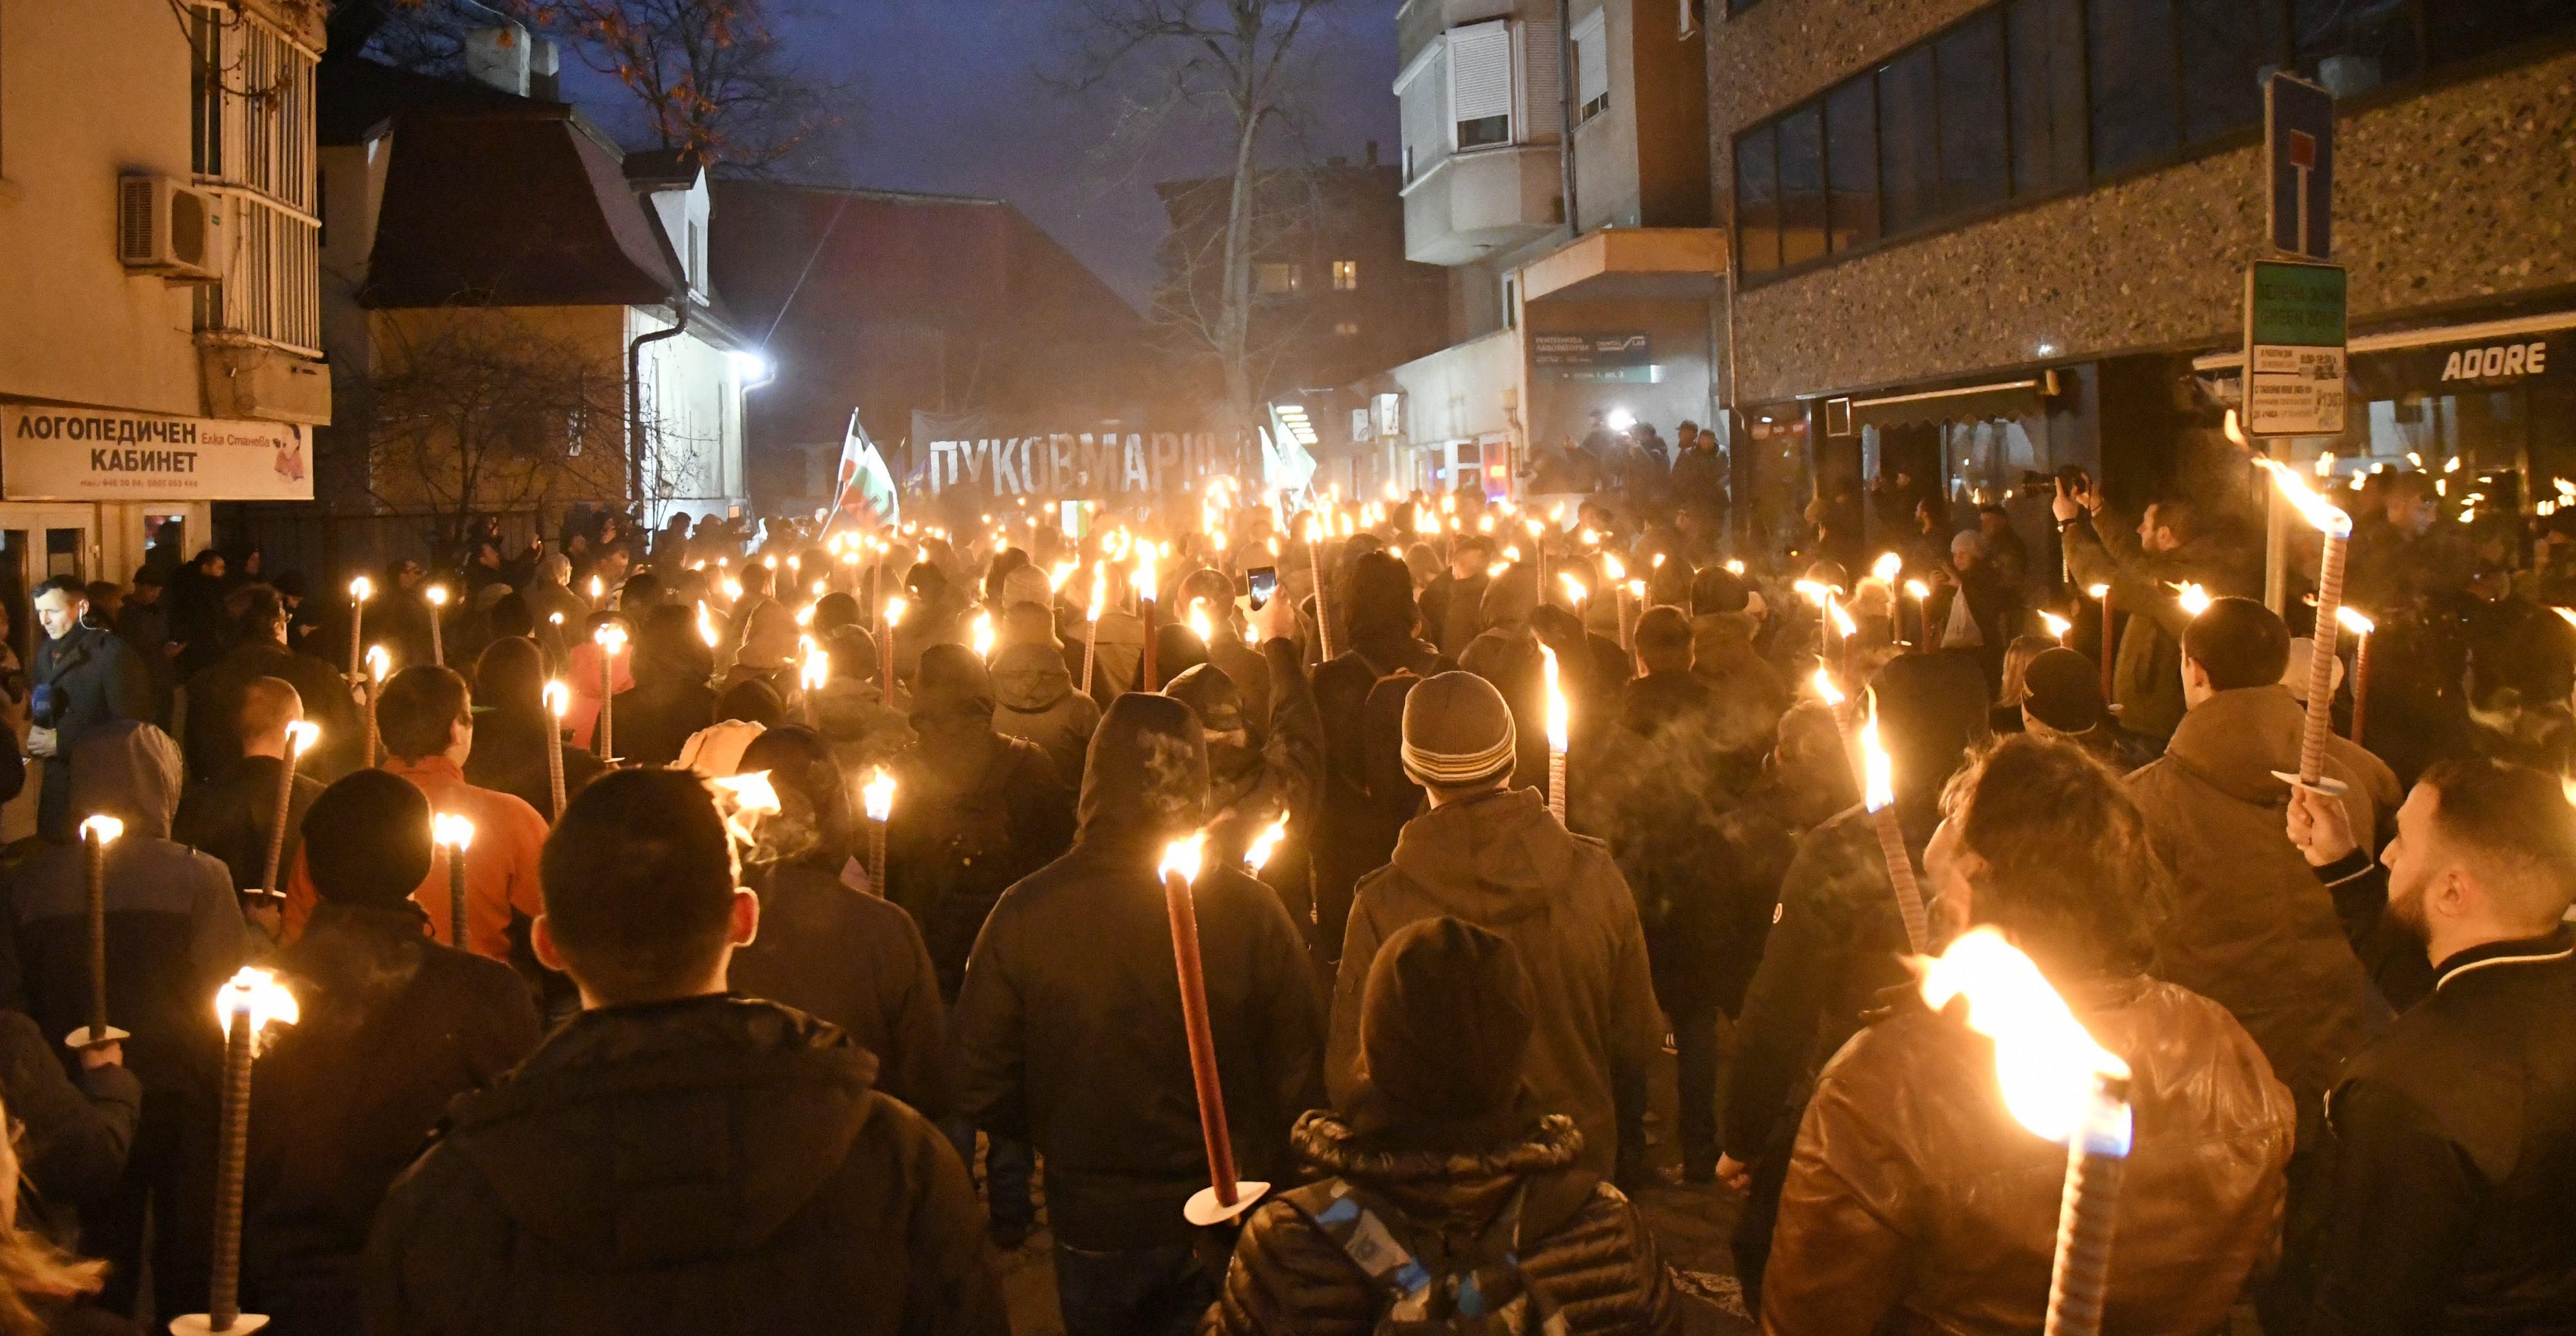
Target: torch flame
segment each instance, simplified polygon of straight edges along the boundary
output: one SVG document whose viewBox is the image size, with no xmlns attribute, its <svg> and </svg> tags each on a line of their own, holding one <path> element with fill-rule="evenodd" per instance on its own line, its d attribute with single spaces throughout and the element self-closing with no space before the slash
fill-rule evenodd
<svg viewBox="0 0 2576 1336">
<path fill-rule="evenodd" d="M 1277 820 L 1258 835 L 1246 851 L 1245 864 L 1250 871 L 1257 873 L 1265 866 L 1286 834 L 1289 818 L 1284 810 Z"/>
<path fill-rule="evenodd" d="M 1101 617 L 1106 597 L 1106 576 L 1105 569 L 1095 563 L 1095 570 L 1086 617 L 1088 621 L 1096 623 Z"/>
<path fill-rule="evenodd" d="M 549 680 L 543 685 L 542 695 L 546 708 L 559 721 L 568 715 L 571 696 L 568 686 L 559 680 Z"/>
<path fill-rule="evenodd" d="M 2108 583 L 2097 583 L 2087 587 L 2086 591 L 2089 596 L 2096 600 L 2106 598 L 2112 590 Z"/>
<path fill-rule="evenodd" d="M 2194 582 L 2182 582 L 2173 585 L 2177 592 L 2179 606 L 2190 616 L 2195 618 L 2207 610 L 2215 602 L 2202 586 Z"/>
<path fill-rule="evenodd" d="M 710 649 L 718 646 L 720 638 L 719 631 L 705 602 L 701 599 L 696 606 L 696 627 L 701 638 Z"/>
<path fill-rule="evenodd" d="M 1880 742 L 1879 728 L 1874 692 L 1870 696 L 1870 706 L 1861 733 L 1861 744 L 1865 761 L 1865 804 L 1868 811 L 1877 812 L 1891 805 L 1894 799 L 1892 780 L 1892 762 Z"/>
<path fill-rule="evenodd" d="M 623 626 L 614 622 L 602 624 L 594 633 L 594 641 L 600 645 L 605 653 L 612 657 L 623 651 L 628 639 L 627 632 Z"/>
<path fill-rule="evenodd" d="M 718 807 L 724 812 L 724 819 L 729 835 L 747 845 L 755 842 L 757 821 L 760 816 L 782 812 L 783 807 L 769 776 L 770 772 L 765 770 L 711 779 L 707 782 L 715 790 Z"/>
<path fill-rule="evenodd" d="M 1856 634 L 1857 628 L 1855 621 L 1839 602 L 1829 597 L 1823 605 L 1834 626 L 1838 637 L 1848 638 Z"/>
<path fill-rule="evenodd" d="M 2576 625 L 2576 609 L 2560 606 L 2552 606 L 2550 610 L 2572 625 Z"/>
<path fill-rule="evenodd" d="M 1885 582 L 1893 586 L 1903 567 L 1902 557 L 1896 552 L 1891 551 L 1882 554 L 1873 565 L 1872 573 Z"/>
<path fill-rule="evenodd" d="M 889 820 L 898 782 L 882 766 L 872 770 L 870 779 L 862 787 L 863 810 L 868 820 L 882 824 Z"/>
<path fill-rule="evenodd" d="M 1150 544 L 1139 544 L 1140 549 L 1132 579 L 1140 600 L 1153 600 L 1156 594 L 1156 573 L 1154 567 L 1154 554 Z"/>
<path fill-rule="evenodd" d="M 2328 501 L 2293 470 L 2271 459 L 2257 459 L 2257 463 L 2271 475 L 2282 494 L 2310 524 L 2332 537 L 2349 537 L 2352 531 L 2352 521 L 2348 514 Z"/>
<path fill-rule="evenodd" d="M 2241 427 L 2238 415 L 2235 409 L 2231 408 L 2225 411 L 2223 422 L 2223 431 L 2228 440 L 2240 447 L 2250 448 L 2250 444 Z"/>
<path fill-rule="evenodd" d="M 310 721 L 298 720 L 287 724 L 287 756 L 290 761 L 307 751 L 318 739 L 321 731 L 319 725 Z"/>
<path fill-rule="evenodd" d="M 1201 870 L 1207 838 L 1206 832 L 1200 831 L 1186 839 L 1173 841 L 1167 845 L 1158 868 L 1158 874 L 1165 878 L 1177 873 L 1185 883 L 1193 883 Z"/>
<path fill-rule="evenodd" d="M 886 624 L 890 630 L 899 625 L 907 607 L 905 599 L 898 597 L 888 599 L 885 611 Z"/>
<path fill-rule="evenodd" d="M 371 580 L 364 576 L 358 576 L 351 581 L 349 588 L 354 602 L 363 603 L 372 598 L 373 586 Z"/>
<path fill-rule="evenodd" d="M 1550 751 L 1562 753 L 1568 750 L 1569 720 L 1567 701 L 1561 689 L 1558 659 L 1553 649 L 1542 645 L 1544 683 L 1546 696 L 1546 730 Z"/>
<path fill-rule="evenodd" d="M 452 813 L 435 813 L 432 820 L 434 843 L 462 850 L 470 846 L 474 836 L 474 828 L 470 819 L 460 814 Z"/>
<path fill-rule="evenodd" d="M 2062 642 L 2072 625 L 2067 619 L 2051 612 L 2041 611 L 2039 616 L 2049 636 Z"/>
<path fill-rule="evenodd" d="M 1194 599 L 1191 604 L 1186 619 L 1190 630 L 1201 642 L 1203 646 L 1212 646 L 1214 633 L 1204 599 Z"/>
<path fill-rule="evenodd" d="M 122 835 L 125 824 L 118 818 L 106 815 L 93 815 L 81 821 L 79 829 L 84 839 L 95 833 L 101 846 L 112 843 Z"/>
<path fill-rule="evenodd" d="M 1919 601 L 1928 598 L 1930 590 L 1927 583 L 1919 579 L 1906 581 L 1905 588 L 1906 593 Z"/>
<path fill-rule="evenodd" d="M 2349 605 L 2339 605 L 2337 620 L 2342 627 L 2359 635 L 2366 636 L 2375 632 L 2375 623 L 2367 616 L 2359 612 Z"/>
<path fill-rule="evenodd" d="M 817 648 L 810 647 L 800 663 L 799 672 L 800 687 L 809 693 L 820 689 L 828 683 L 830 661 L 828 657 Z"/>
<path fill-rule="evenodd" d="M 1812 676 L 1811 683 L 1819 698 L 1829 706 L 1840 706 L 1846 701 L 1844 693 L 1836 686 L 1827 668 L 1819 667 Z"/>
<path fill-rule="evenodd" d="M 1923 962 L 1921 995 L 1936 1011 L 1962 995 L 1968 1000 L 1968 1027 L 1995 1040 L 1997 1075 L 2008 1110 L 2031 1132 L 2048 1140 L 2065 1141 L 2086 1127 L 2097 1076 L 2128 1077 L 2128 1064 L 2096 1043 L 2030 959 L 1989 926 L 1963 934 L 1937 958 Z M 2125 1152 L 2128 1127 L 2094 1129 L 2115 1138 Z"/>
<path fill-rule="evenodd" d="M 1623 582 L 1627 579 L 1626 568 L 1616 555 L 1604 554 L 1603 559 L 1603 575 L 1606 580 L 1613 583 Z"/>
<path fill-rule="evenodd" d="M 370 676 L 373 681 L 380 683 L 386 680 L 391 671 L 391 656 L 389 650 L 382 644 L 369 647 L 365 655 L 369 668 Z"/>
<path fill-rule="evenodd" d="M 449 590 L 442 584 L 432 584 L 424 592 L 425 599 L 434 607 L 444 607 L 449 601 Z"/>
<path fill-rule="evenodd" d="M 1051 594 L 1060 591 L 1067 579 L 1079 569 L 1079 562 L 1070 560 L 1059 563 L 1049 570 L 1049 588 Z"/>
<path fill-rule="evenodd" d="M 299 1018 L 298 1006 L 292 994 L 279 984 L 271 971 L 245 966 L 219 988 L 214 1004 L 219 1027 L 228 1028 L 237 1013 L 245 1018 L 253 1055 L 259 1051 L 261 1033 L 272 1024 L 295 1024 Z"/>
<path fill-rule="evenodd" d="M 1581 580 L 1569 572 L 1560 572 L 1560 581 L 1570 600 L 1579 605 L 1588 599 L 1588 591 Z"/>
<path fill-rule="evenodd" d="M 1832 587 L 1817 581 L 1803 578 L 1792 583 L 1793 591 L 1820 608 L 1824 606 L 1832 592 Z"/>
<path fill-rule="evenodd" d="M 739 601 L 743 595 L 743 587 L 737 579 L 728 578 L 723 580 L 720 587 L 725 597 L 729 603 Z M 561 614 L 555 614 L 559 619 Z"/>
<path fill-rule="evenodd" d="M 989 659 L 996 643 L 997 634 L 990 612 L 979 612 L 971 625 L 970 638 L 975 652 L 979 658 Z"/>
</svg>

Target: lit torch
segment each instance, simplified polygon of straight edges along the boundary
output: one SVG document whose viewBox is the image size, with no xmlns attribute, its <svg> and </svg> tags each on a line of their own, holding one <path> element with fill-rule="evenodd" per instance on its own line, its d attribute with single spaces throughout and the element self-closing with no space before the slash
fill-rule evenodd
<svg viewBox="0 0 2576 1336">
<path fill-rule="evenodd" d="M 2297 782 L 2306 787 L 2316 788 L 2323 775 L 2326 740 L 2330 732 L 2332 682 L 2340 620 L 2338 616 L 2352 524 L 2349 516 L 2316 493 L 2296 471 L 2269 459 L 2256 460 L 2271 474 L 2283 497 L 2325 536 L 2318 583 L 2308 702 Z"/>
<path fill-rule="evenodd" d="M 365 657 L 368 668 L 369 682 L 366 699 L 366 723 L 367 727 L 366 764 L 369 769 L 375 767 L 381 747 L 381 737 L 377 721 L 377 705 L 381 692 L 391 673 L 391 655 L 385 646 L 379 644 L 368 648 Z"/>
<path fill-rule="evenodd" d="M 1289 814 L 1283 811 L 1276 821 L 1258 834 L 1247 849 L 1244 860 L 1248 871 L 1256 875 L 1265 867 L 1286 835 L 1289 819 Z"/>
<path fill-rule="evenodd" d="M 1901 606 L 1896 597 L 1898 589 L 1898 577 L 1902 574 L 1903 560 L 1898 553 L 1891 551 L 1882 554 L 1873 565 L 1871 572 L 1889 588 L 1889 620 L 1891 643 L 1899 644 L 1903 643 Z"/>
<path fill-rule="evenodd" d="M 971 624 L 970 637 L 973 649 L 978 657 L 990 661 L 997 639 L 997 634 L 993 620 L 989 611 L 979 611 Z"/>
<path fill-rule="evenodd" d="M 267 846 L 261 892 L 273 897 L 283 896 L 279 880 L 291 806 L 295 771 L 299 761 L 319 737 L 319 725 L 298 719 L 289 723 L 282 756 L 280 778 L 273 800 L 272 823 Z"/>
<path fill-rule="evenodd" d="M 219 1153 L 208 1312 L 173 1317 L 169 1328 L 179 1336 L 196 1336 L 200 1333 L 252 1332 L 267 1324 L 267 1317 L 240 1312 L 239 1271 L 252 1067 L 263 1031 L 272 1024 L 294 1024 L 299 1017 L 295 999 L 267 970 L 245 967 L 219 988 L 215 1006 L 225 1043 L 219 1126 Z"/>
<path fill-rule="evenodd" d="M 438 813 L 432 817 L 433 842 L 445 850 L 448 874 L 449 908 L 449 945 L 459 950 L 469 950 L 466 852 L 474 837 L 474 828 L 470 819 L 460 814 Z"/>
<path fill-rule="evenodd" d="M 442 584 L 432 584 L 423 593 L 431 609 L 429 618 L 433 650 L 433 664 L 444 666 L 442 625 L 444 612 L 450 598 L 449 590 Z"/>
<path fill-rule="evenodd" d="M 863 811 L 869 826 L 869 854 L 867 867 L 871 885 L 881 898 L 885 893 L 887 832 L 897 788 L 896 779 L 882 767 L 876 767 L 861 791 Z"/>
<path fill-rule="evenodd" d="M 352 600 L 352 619 L 350 631 L 350 678 L 354 686 L 362 670 L 362 636 L 364 608 L 374 592 L 372 583 L 366 576 L 359 576 L 350 581 L 349 590 Z"/>
<path fill-rule="evenodd" d="M 885 632 L 881 645 L 881 667 L 884 704 L 890 708 L 894 705 L 895 685 L 895 654 L 896 632 L 907 609 L 906 601 L 899 596 L 887 599 L 884 610 Z"/>
<path fill-rule="evenodd" d="M 2114 654 L 2112 590 L 2108 583 L 2099 583 L 2088 587 L 2086 592 L 2099 604 L 2101 620 L 2100 661 L 2103 696 L 2107 703 L 2114 696 Z"/>
<path fill-rule="evenodd" d="M 105 891 L 104 887 L 106 848 L 122 836 L 124 824 L 120 819 L 102 814 L 86 817 L 78 827 L 84 852 L 89 961 L 90 1004 L 89 1024 L 71 1033 L 65 1041 L 69 1048 L 82 1049 L 120 1041 L 130 1035 L 107 1024 Z"/>
<path fill-rule="evenodd" d="M 571 698 L 568 686 L 559 680 L 548 680 L 542 688 L 542 699 L 550 717 L 547 733 L 547 753 L 552 822 L 560 822 L 567 802 L 562 730 L 569 711 Z"/>
<path fill-rule="evenodd" d="M 2032 962 L 1991 928 L 1977 928 L 1952 943 L 1940 958 L 1923 963 L 1922 997 L 1936 1011 L 1965 996 L 1968 1027 L 1995 1040 L 1997 1076 L 2006 1108 L 2032 1134 L 2070 1145 L 2044 1332 L 2051 1336 L 2092 1336 L 2100 1330 L 2123 1171 L 2132 1142 L 2129 1066 L 2094 1040 Z"/>
<path fill-rule="evenodd" d="M 603 764 L 614 765 L 613 736 L 613 675 L 616 656 L 623 651 L 628 637 L 624 627 L 612 621 L 599 627 L 593 636 L 599 652 L 600 703 L 594 751 Z"/>
<path fill-rule="evenodd" d="M 1546 729 L 1549 754 L 1548 807 L 1561 824 L 1565 821 L 1567 805 L 1567 754 L 1570 728 L 1567 701 L 1561 688 L 1558 659 L 1553 649 L 1542 644 L 1544 689 L 1546 698 Z"/>
<path fill-rule="evenodd" d="M 1089 694 L 1095 691 L 1094 676 L 1099 622 L 1107 595 L 1105 566 L 1096 562 L 1086 615 L 1087 626 L 1081 689 Z"/>
<path fill-rule="evenodd" d="M 1861 749 L 1864 762 L 1864 799 L 1883 857 L 1912 954 L 1921 955 L 1928 949 L 1929 932 L 1924 902 L 1894 808 L 1891 760 L 1881 745 L 1874 692 L 1869 712 L 1861 731 Z"/>
<path fill-rule="evenodd" d="M 2176 590 L 2178 606 L 2191 618 L 2196 618 L 2211 607 L 2215 601 L 2197 582 L 2178 582 L 2171 585 Z"/>
<path fill-rule="evenodd" d="M 2042 610 L 2038 614 L 2045 630 L 2063 648 L 2068 633 L 2072 628 L 2072 623 L 2067 619 L 2052 612 Z"/>
<path fill-rule="evenodd" d="M 2363 742 L 2368 694 L 2371 637 L 2376 628 L 2372 619 L 2345 604 L 2337 609 L 2337 620 L 2356 637 L 2353 678 L 2352 741 L 2358 745 Z"/>
<path fill-rule="evenodd" d="M 1223 1100 L 1205 988 L 1192 885 L 1201 869 L 1207 837 L 1205 831 L 1167 845 L 1158 870 L 1164 888 L 1196 1098 L 1212 1186 L 1192 1196 L 1183 1212 L 1190 1223 L 1203 1227 L 1232 1219 L 1251 1206 L 1269 1184 L 1239 1181 Z"/>
</svg>

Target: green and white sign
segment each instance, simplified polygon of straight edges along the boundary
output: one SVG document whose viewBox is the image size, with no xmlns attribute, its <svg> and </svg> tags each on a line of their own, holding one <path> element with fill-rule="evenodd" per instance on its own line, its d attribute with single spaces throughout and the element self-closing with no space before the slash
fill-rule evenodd
<svg viewBox="0 0 2576 1336">
<path fill-rule="evenodd" d="M 2242 415 L 2244 431 L 2254 437 L 2341 435 L 2345 428 L 2347 352 L 2347 274 L 2341 266 L 2260 260 L 2248 268 L 2246 304 L 2246 353 Z"/>
</svg>

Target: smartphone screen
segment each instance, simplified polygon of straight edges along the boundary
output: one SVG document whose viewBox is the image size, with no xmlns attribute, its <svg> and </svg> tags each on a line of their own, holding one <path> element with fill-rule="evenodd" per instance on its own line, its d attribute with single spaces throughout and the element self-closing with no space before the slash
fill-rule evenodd
<svg viewBox="0 0 2576 1336">
<path fill-rule="evenodd" d="M 1249 607 L 1254 610 L 1262 609 L 1274 594 L 1277 586 L 1277 575 L 1274 567 L 1256 567 L 1247 571 L 1249 593 Z"/>
</svg>

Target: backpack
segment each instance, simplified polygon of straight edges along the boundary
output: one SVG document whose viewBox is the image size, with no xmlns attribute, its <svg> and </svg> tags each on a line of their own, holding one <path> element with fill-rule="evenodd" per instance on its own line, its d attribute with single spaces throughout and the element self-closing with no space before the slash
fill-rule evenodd
<svg viewBox="0 0 2576 1336">
<path fill-rule="evenodd" d="M 939 978 L 943 996 L 953 1000 L 975 940 L 998 897 L 1022 874 L 1012 854 L 1016 848 L 1007 792 L 1019 769 L 1022 743 L 1007 739 L 974 787 L 940 812 L 937 827 L 925 833 L 918 860 L 907 871 L 899 902 L 914 911 Z"/>
<path fill-rule="evenodd" d="M 1369 1190 L 1335 1177 L 1282 1194 L 1289 1204 L 1342 1249 L 1347 1259 L 1366 1277 L 1380 1300 L 1374 1330 L 1379 1336 L 1427 1336 L 1436 1332 L 1469 1336 L 1564 1336 L 1568 1329 L 1564 1316 L 1547 1297 L 1527 1284 L 1518 1264 L 1524 1242 L 1544 1239 L 1591 1199 L 1599 1176 L 1565 1170 L 1524 1180 L 1478 1238 L 1459 1250 L 1434 1231 L 1419 1230 L 1402 1211 Z"/>
</svg>

